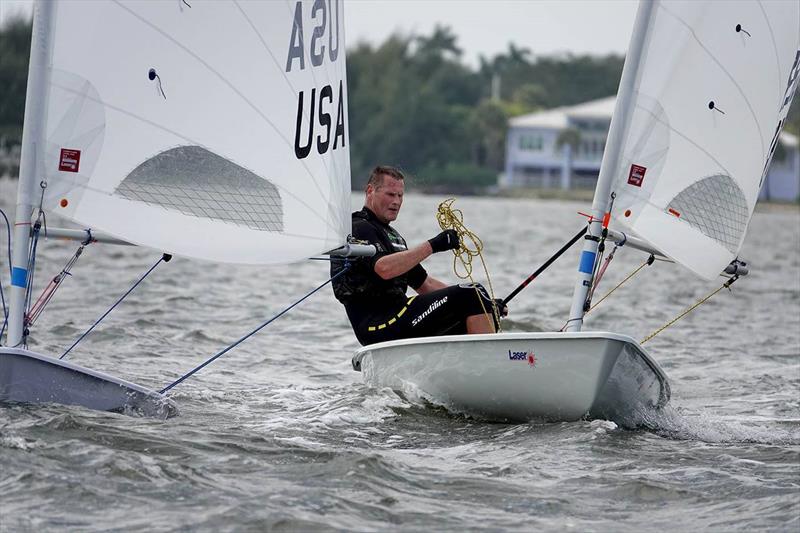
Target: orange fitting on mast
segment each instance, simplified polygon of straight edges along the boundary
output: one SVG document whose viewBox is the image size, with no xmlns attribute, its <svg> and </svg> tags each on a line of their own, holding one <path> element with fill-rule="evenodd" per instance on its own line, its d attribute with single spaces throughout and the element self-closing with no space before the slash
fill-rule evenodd
<svg viewBox="0 0 800 533">
<path fill-rule="evenodd" d="M 603 218 L 602 225 L 603 228 L 608 228 L 610 222 L 611 214 L 610 212 L 606 212 Z"/>
</svg>

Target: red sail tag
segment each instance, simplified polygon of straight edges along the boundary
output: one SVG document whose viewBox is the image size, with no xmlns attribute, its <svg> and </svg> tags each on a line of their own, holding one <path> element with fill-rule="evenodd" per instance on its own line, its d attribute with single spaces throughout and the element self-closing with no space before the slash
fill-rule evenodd
<svg viewBox="0 0 800 533">
<path fill-rule="evenodd" d="M 633 164 L 630 169 L 629 176 L 627 183 L 641 188 L 646 171 L 646 167 Z"/>
<path fill-rule="evenodd" d="M 80 156 L 81 154 L 80 150 L 66 149 L 62 148 L 60 153 L 59 166 L 59 171 L 72 172 L 78 173 L 79 171 Z"/>
</svg>

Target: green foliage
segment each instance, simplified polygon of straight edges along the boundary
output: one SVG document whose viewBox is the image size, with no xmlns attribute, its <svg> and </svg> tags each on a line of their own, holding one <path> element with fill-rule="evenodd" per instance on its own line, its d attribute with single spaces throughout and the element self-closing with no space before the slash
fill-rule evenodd
<svg viewBox="0 0 800 533">
<path fill-rule="evenodd" d="M 458 192 L 470 191 L 495 186 L 497 182 L 497 172 L 487 168 L 478 166 L 468 163 L 449 163 L 442 166 L 428 166 L 420 174 L 415 176 L 410 185 L 418 185 L 427 189 L 436 188 L 443 188 L 449 191 Z"/>
<path fill-rule="evenodd" d="M 556 147 L 558 150 L 565 145 L 569 145 L 573 151 L 577 150 L 581 142 L 581 135 L 580 131 L 574 128 L 567 128 L 560 132 L 556 141 Z"/>
<path fill-rule="evenodd" d="M 510 117 L 550 107 L 574 104 L 616 93 L 623 62 L 621 57 L 570 56 L 532 59 L 530 51 L 510 44 L 508 51 L 491 59 L 482 58 L 480 67 L 476 72 L 469 69 L 460 62 L 461 52 L 449 28 L 437 27 L 430 36 L 412 37 L 395 34 L 377 48 L 362 43 L 348 53 L 348 72 L 351 148 L 351 162 L 354 188 L 362 188 L 370 169 L 377 163 L 394 164 L 415 175 L 425 175 L 417 183 L 429 189 L 437 184 L 493 183 L 504 164 L 506 134 Z M 492 99 L 493 80 L 499 90 L 499 98 Z"/>
<path fill-rule="evenodd" d="M 348 53 L 348 73 L 351 151 L 354 188 L 363 187 L 368 172 L 376 163 L 392 164 L 414 173 L 427 166 L 444 166 L 447 162 L 470 160 L 472 148 L 471 133 L 469 127 L 471 111 L 480 101 L 480 91 L 476 75 L 459 62 L 455 39 L 444 28 L 436 28 L 432 37 L 413 38 L 394 35 L 377 48 L 362 44 Z"/>
<path fill-rule="evenodd" d="M 21 138 L 27 82 L 28 60 L 29 56 L 31 36 L 31 23 L 22 17 L 8 19 L 0 30 L 0 94 L 0 137 L 10 138 L 12 143 L 17 142 Z"/>
</svg>

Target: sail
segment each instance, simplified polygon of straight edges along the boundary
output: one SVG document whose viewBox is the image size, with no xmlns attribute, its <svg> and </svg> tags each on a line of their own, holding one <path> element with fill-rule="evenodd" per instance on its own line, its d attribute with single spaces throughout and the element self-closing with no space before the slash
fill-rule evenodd
<svg viewBox="0 0 800 533">
<path fill-rule="evenodd" d="M 46 127 L 47 143 L 43 163 L 45 180 L 44 209 L 124 240 L 175 254 L 214 261 L 254 264 L 291 262 L 339 247 L 350 232 L 350 172 L 343 6 L 339 0 L 255 2 L 232 2 L 67 1 L 57 5 L 53 30 Z"/>
<path fill-rule="evenodd" d="M 718 275 L 739 251 L 797 84 L 800 58 L 800 3 L 781 1 L 686 2 L 656 1 L 648 17 L 644 45 L 623 129 L 622 148 L 613 175 L 612 191 L 616 194 L 612 214 L 615 229 L 630 230 L 701 277 L 710 279 Z"/>
</svg>

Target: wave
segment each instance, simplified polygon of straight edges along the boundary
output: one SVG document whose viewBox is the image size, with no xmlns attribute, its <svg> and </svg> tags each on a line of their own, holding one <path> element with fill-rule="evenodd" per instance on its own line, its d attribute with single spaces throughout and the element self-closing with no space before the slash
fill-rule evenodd
<svg viewBox="0 0 800 533">
<path fill-rule="evenodd" d="M 693 440 L 711 443 L 728 443 L 784 445 L 800 445 L 800 424 L 778 419 L 768 421 L 763 419 L 749 420 L 735 419 L 709 411 L 693 411 L 669 405 L 660 410 L 643 413 L 643 417 L 647 426 L 660 436 L 676 440 Z M 773 425 L 767 425 L 763 422 L 770 422 L 775 424 L 795 426 L 789 430 Z"/>
</svg>

